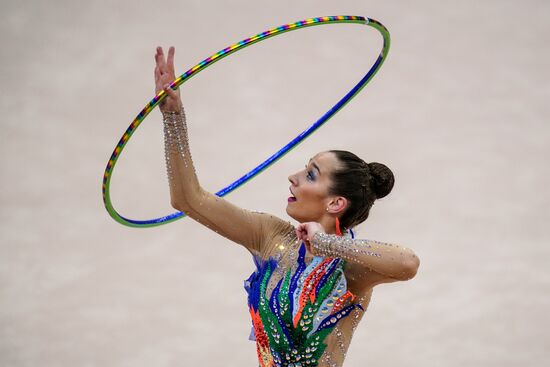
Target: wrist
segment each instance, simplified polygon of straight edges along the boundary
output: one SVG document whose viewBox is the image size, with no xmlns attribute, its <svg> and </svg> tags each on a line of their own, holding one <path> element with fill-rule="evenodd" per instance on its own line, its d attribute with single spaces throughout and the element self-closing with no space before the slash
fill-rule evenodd
<svg viewBox="0 0 550 367">
<path fill-rule="evenodd" d="M 333 243 L 331 235 L 327 234 L 322 231 L 318 231 L 312 236 L 311 244 L 315 252 L 320 255 L 332 257 L 337 257 L 333 247 Z"/>
<path fill-rule="evenodd" d="M 181 105 L 173 106 L 169 106 L 171 107 L 165 106 L 161 109 L 161 114 L 162 112 L 163 116 L 170 115 L 179 115 L 184 114 L 184 109 L 182 105 L 180 104 Z"/>
<path fill-rule="evenodd" d="M 188 142 L 186 118 L 183 107 L 178 111 L 162 111 L 164 129 L 165 149 L 167 154 L 171 152 L 181 153 L 179 155 L 185 156 L 188 152 Z"/>
</svg>

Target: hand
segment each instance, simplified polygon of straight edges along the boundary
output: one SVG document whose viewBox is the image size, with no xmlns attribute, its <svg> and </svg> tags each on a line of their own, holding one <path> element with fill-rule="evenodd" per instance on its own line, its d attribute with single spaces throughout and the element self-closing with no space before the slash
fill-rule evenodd
<svg viewBox="0 0 550 367">
<path fill-rule="evenodd" d="M 320 223 L 316 222 L 307 222 L 299 224 L 296 228 L 296 233 L 297 237 L 305 243 L 307 250 L 315 256 L 318 255 L 313 248 L 311 242 L 314 236 L 317 232 L 326 233 Z"/>
<path fill-rule="evenodd" d="M 154 71 L 155 79 L 155 93 L 159 93 L 162 89 L 166 91 L 167 95 L 159 106 L 162 112 L 174 111 L 179 113 L 181 110 L 181 99 L 179 90 L 174 91 L 168 85 L 175 80 L 174 61 L 175 47 L 169 47 L 168 55 L 166 59 L 162 48 L 157 46 L 155 57 L 156 66 Z"/>
</svg>

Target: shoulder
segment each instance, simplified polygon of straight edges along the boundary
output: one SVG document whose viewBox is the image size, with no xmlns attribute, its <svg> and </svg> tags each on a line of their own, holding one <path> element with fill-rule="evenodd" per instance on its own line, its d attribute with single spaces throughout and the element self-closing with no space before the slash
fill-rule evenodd
<svg viewBox="0 0 550 367">
<path fill-rule="evenodd" d="M 273 244 L 278 243 L 286 237 L 291 236 L 295 234 L 295 227 L 288 221 L 271 214 L 256 211 L 257 214 L 261 216 L 261 222 L 262 242 L 261 247 L 264 253 L 268 253 L 270 248 Z"/>
<path fill-rule="evenodd" d="M 261 222 L 262 224 L 262 231 L 264 235 L 266 240 L 272 239 L 284 235 L 288 234 L 288 232 L 294 230 L 294 226 L 288 221 L 271 214 L 266 213 L 262 212 L 257 212 L 262 218 Z"/>
</svg>

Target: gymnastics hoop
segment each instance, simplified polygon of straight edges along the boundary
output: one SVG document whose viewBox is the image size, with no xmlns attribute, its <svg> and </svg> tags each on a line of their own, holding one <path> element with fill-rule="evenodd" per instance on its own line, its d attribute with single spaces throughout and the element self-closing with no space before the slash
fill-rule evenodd
<svg viewBox="0 0 550 367">
<path fill-rule="evenodd" d="M 311 26 L 338 23 L 351 23 L 371 26 L 380 32 L 383 38 L 383 48 L 376 61 L 364 77 L 339 101 L 311 126 L 274 154 L 249 172 L 216 193 L 217 196 L 222 197 L 244 184 L 274 163 L 295 147 L 331 118 L 362 90 L 382 66 L 390 47 L 390 37 L 387 28 L 376 20 L 360 16 L 327 16 L 323 17 L 312 18 L 280 26 L 266 31 L 241 41 L 223 49 L 197 64 L 174 80 L 170 85 L 173 90 L 207 67 L 227 56 L 246 47 L 258 42 L 283 33 Z M 122 224 L 132 227 L 151 227 L 169 223 L 185 216 L 181 211 L 166 216 L 148 220 L 135 220 L 123 217 L 113 207 L 110 197 L 110 181 L 114 167 L 122 151 L 130 138 L 141 123 L 146 117 L 167 95 L 165 91 L 161 90 L 141 111 L 127 129 L 119 141 L 110 158 L 104 173 L 102 186 L 103 198 L 106 209 L 113 219 Z"/>
</svg>

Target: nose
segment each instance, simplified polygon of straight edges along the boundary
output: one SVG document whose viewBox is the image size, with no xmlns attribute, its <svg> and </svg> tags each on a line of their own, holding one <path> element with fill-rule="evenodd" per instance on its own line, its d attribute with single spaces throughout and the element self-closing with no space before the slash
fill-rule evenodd
<svg viewBox="0 0 550 367">
<path fill-rule="evenodd" d="M 289 182 L 293 185 L 296 186 L 297 183 L 296 174 L 293 174 L 288 177 Z"/>
</svg>

